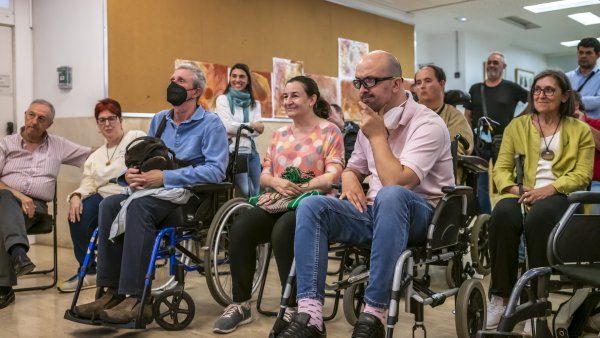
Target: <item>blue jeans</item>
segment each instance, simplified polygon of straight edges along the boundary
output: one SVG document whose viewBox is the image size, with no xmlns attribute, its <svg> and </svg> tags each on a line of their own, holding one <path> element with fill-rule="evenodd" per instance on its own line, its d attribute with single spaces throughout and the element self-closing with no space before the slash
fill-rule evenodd
<svg viewBox="0 0 600 338">
<path fill-rule="evenodd" d="M 248 171 L 244 173 L 236 174 L 235 179 L 235 184 L 240 190 L 243 195 L 247 197 L 259 195 L 260 191 L 260 177 L 262 168 L 260 160 L 260 155 L 254 150 L 248 155 Z"/>
<path fill-rule="evenodd" d="M 93 232 L 98 226 L 98 220 L 99 206 L 103 198 L 100 194 L 94 194 L 82 200 L 83 211 L 78 222 L 73 222 L 69 221 L 69 225 L 71 237 L 73 243 L 74 255 L 79 264 L 79 268 L 81 268 L 83 264 L 91 236 Z M 87 273 L 92 274 L 96 274 L 95 252 L 92 251 L 90 259 L 91 264 Z"/>
<path fill-rule="evenodd" d="M 427 201 L 410 190 L 399 186 L 386 186 L 379 191 L 373 205 L 368 207 L 366 212 L 361 213 L 348 201 L 326 196 L 313 196 L 305 198 L 300 204 L 297 210 L 296 229 L 294 248 L 296 263 L 298 299 L 307 298 L 324 301 L 325 283 L 327 268 L 329 242 L 340 242 L 358 245 L 371 245 L 370 276 L 365 295 L 365 301 L 368 305 L 380 308 L 387 308 L 389 302 L 395 263 L 407 245 L 419 245 L 425 243 L 427 231 L 434 209 Z"/>
</svg>

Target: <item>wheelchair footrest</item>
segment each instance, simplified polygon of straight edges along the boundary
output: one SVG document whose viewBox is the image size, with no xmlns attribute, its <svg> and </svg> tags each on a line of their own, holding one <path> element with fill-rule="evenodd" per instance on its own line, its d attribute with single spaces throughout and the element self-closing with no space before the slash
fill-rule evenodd
<svg viewBox="0 0 600 338">
<path fill-rule="evenodd" d="M 525 337 L 523 335 L 519 333 L 507 332 L 485 331 L 480 331 L 476 333 L 476 338 L 499 338 L 501 337 L 514 338 L 518 337 L 521 338 Z"/>
<path fill-rule="evenodd" d="M 94 320 L 81 318 L 76 315 L 75 315 L 70 309 L 65 311 L 64 319 L 86 325 L 100 326 L 102 325 L 102 321 L 98 319 L 99 320 Z"/>
</svg>

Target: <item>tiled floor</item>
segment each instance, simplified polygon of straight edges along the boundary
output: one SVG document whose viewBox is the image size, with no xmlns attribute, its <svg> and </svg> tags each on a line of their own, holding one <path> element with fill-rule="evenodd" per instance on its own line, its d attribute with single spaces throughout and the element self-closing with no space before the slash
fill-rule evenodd
<svg viewBox="0 0 600 338">
<path fill-rule="evenodd" d="M 212 333 L 212 325 L 223 309 L 211 297 L 207 289 L 204 276 L 188 274 L 186 289 L 195 300 L 196 315 L 189 327 L 182 331 L 168 333 L 153 322 L 146 330 L 138 331 L 87 326 L 62 319 L 65 311 L 72 301 L 72 294 L 61 294 L 54 289 L 49 290 L 17 293 L 16 303 L 0 311 L 0 337 L 162 337 L 166 335 L 170 337 L 206 337 L 221 336 Z M 441 306 L 434 308 L 426 308 L 425 319 L 428 337 L 448 338 L 456 336 L 453 311 L 455 298 L 451 297 Z M 225 337 L 266 337 L 275 318 L 259 315 L 253 308 L 254 322 L 242 327 Z M 350 337 L 352 328 L 346 321 L 341 308 L 336 317 L 326 324 L 329 337 Z M 265 294 L 264 306 L 273 310 L 277 309 L 279 287 L 274 273 L 275 269 L 272 264 Z M 76 265 L 71 250 L 59 249 L 59 280 L 67 278 L 75 271 Z M 394 337 L 412 337 L 413 316 L 402 312 Z M 39 268 L 51 260 L 51 249 L 45 246 L 33 245 L 30 255 Z M 434 267 L 432 279 L 434 287 L 445 287 L 444 268 Z M 93 301 L 94 290 L 86 290 L 82 292 L 81 302 Z M 32 282 L 30 276 L 20 280 L 20 286 Z M 331 310 L 331 301 L 327 299 L 327 311 Z M 487 284 L 487 278 L 483 281 Z"/>
</svg>

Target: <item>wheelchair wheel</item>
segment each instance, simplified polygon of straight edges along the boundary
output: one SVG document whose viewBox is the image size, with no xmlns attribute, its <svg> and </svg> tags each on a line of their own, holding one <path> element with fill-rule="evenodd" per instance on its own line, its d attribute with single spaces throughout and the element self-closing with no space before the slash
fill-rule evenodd
<svg viewBox="0 0 600 338">
<path fill-rule="evenodd" d="M 452 259 L 448 261 L 448 264 L 446 268 L 445 275 L 447 284 L 449 288 L 455 288 L 460 286 L 464 281 L 468 279 L 468 277 L 461 265 L 463 260 L 461 258 L 458 260 L 459 264 L 456 264 L 457 259 Z M 461 276 L 461 281 L 456 281 L 455 277 L 458 272 Z"/>
<path fill-rule="evenodd" d="M 167 290 L 156 297 L 153 306 L 153 315 L 157 323 L 165 330 L 170 331 L 182 330 L 190 324 L 194 317 L 195 313 L 195 305 L 193 300 L 189 294 L 182 290 Z"/>
<path fill-rule="evenodd" d="M 475 338 L 477 331 L 485 329 L 487 304 L 484 290 L 480 280 L 470 279 L 462 283 L 457 296 L 455 310 L 456 310 L 455 319 L 457 334 L 458 338 Z"/>
<path fill-rule="evenodd" d="M 476 272 L 482 275 L 488 275 L 491 271 L 491 263 L 489 249 L 489 236 L 488 232 L 490 215 L 486 214 L 479 214 L 477 219 L 471 230 L 471 258 L 474 263 L 477 263 L 475 267 Z"/>
<path fill-rule="evenodd" d="M 343 297 L 343 309 L 344 315 L 348 323 L 354 326 L 356 322 L 365 305 L 364 300 L 364 295 L 367 284 L 365 281 L 364 283 L 354 284 L 344 290 Z M 353 269 L 349 276 L 350 277 L 354 277 L 368 270 L 365 265 L 359 265 Z"/>
<path fill-rule="evenodd" d="M 219 208 L 212 221 L 207 235 L 206 244 L 207 249 L 205 253 L 205 274 L 209 290 L 213 298 L 222 306 L 228 306 L 232 301 L 232 286 L 228 255 L 229 239 L 229 229 L 237 217 L 245 210 L 254 207 L 244 198 L 235 198 L 228 201 Z M 268 245 L 257 246 L 257 260 L 255 273 L 252 288 L 252 293 L 258 290 L 259 286 L 268 263 Z"/>
<path fill-rule="evenodd" d="M 157 260 L 155 266 L 154 279 L 152 283 L 152 294 L 157 295 L 164 291 L 168 290 L 174 287 L 177 283 L 174 276 L 171 276 L 169 270 L 169 258 L 168 257 Z M 200 246 L 191 239 L 189 240 L 181 241 L 179 244 L 188 250 L 198 255 L 196 247 Z M 181 262 L 186 265 L 190 265 L 190 258 L 180 252 L 175 252 Z"/>
</svg>

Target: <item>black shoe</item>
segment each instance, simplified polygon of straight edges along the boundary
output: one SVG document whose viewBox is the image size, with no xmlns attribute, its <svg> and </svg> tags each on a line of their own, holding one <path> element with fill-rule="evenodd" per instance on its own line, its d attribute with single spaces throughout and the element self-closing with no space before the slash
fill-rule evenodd
<svg viewBox="0 0 600 338">
<path fill-rule="evenodd" d="M 6 287 L 7 291 L 1 291 L 0 294 L 0 309 L 7 307 L 9 305 L 15 301 L 15 294 L 12 288 L 13 287 Z"/>
<path fill-rule="evenodd" d="M 352 338 L 385 338 L 385 332 L 384 327 L 381 321 L 376 317 L 370 314 L 366 313 L 361 313 L 354 327 Z"/>
<path fill-rule="evenodd" d="M 324 325 L 323 327 L 323 331 L 319 331 L 316 327 L 307 325 L 310 319 L 310 315 L 306 313 L 297 313 L 287 327 L 276 337 L 281 338 L 326 338 L 326 330 Z"/>
<path fill-rule="evenodd" d="M 12 260 L 15 274 L 17 277 L 25 275 L 31 272 L 35 269 L 35 265 L 34 265 L 26 254 L 24 254 L 13 257 Z"/>
</svg>

